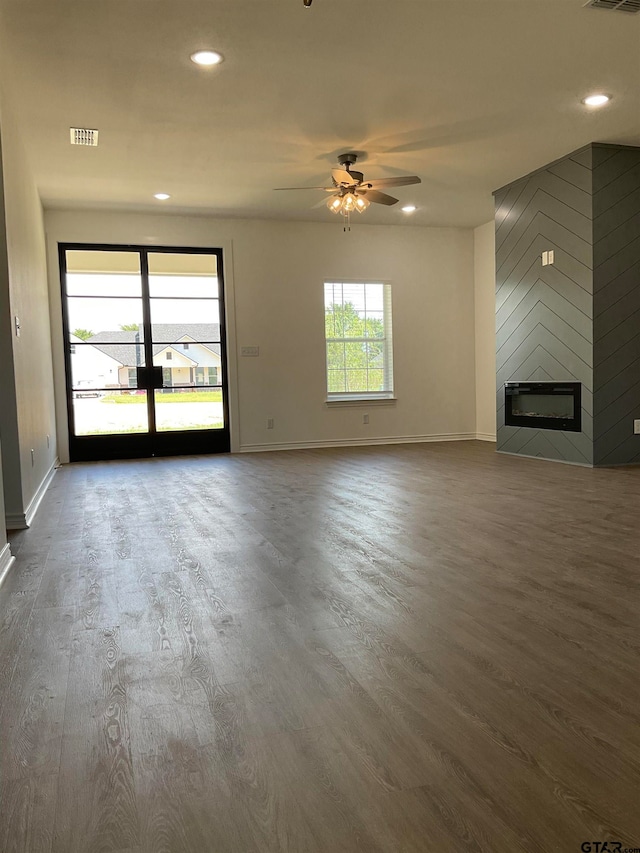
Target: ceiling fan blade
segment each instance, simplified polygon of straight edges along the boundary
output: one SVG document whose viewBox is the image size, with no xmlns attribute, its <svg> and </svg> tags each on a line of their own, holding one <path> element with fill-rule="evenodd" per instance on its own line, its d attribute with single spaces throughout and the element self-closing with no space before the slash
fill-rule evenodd
<svg viewBox="0 0 640 853">
<path fill-rule="evenodd" d="M 321 208 L 322 207 L 327 205 L 328 199 L 329 197 L 324 196 L 320 201 L 313 205 L 312 205 L 311 209 Z"/>
<path fill-rule="evenodd" d="M 348 186 L 352 186 L 358 183 L 358 179 L 347 170 L 339 168 L 333 168 L 331 172 L 333 180 L 339 185 L 344 184 Z"/>
<path fill-rule="evenodd" d="M 319 186 L 314 186 L 310 187 L 286 187 L 272 188 L 276 191 L 303 190 L 327 190 L 334 191 L 335 187 L 330 188 Z"/>
<path fill-rule="evenodd" d="M 377 189 L 382 188 L 402 186 L 421 183 L 421 179 L 417 176 L 401 176 L 398 177 L 375 179 L 363 181 L 362 185 L 364 189 Z"/>
<path fill-rule="evenodd" d="M 365 196 L 368 200 L 372 202 L 389 206 L 393 205 L 398 202 L 398 199 L 376 190 L 370 190 L 366 189 L 361 191 L 359 194 Z"/>
</svg>

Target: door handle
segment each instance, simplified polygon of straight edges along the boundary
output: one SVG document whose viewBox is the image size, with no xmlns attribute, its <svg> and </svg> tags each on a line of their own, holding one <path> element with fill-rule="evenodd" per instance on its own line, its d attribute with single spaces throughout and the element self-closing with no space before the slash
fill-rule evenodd
<svg viewBox="0 0 640 853">
<path fill-rule="evenodd" d="M 139 389 L 163 389 L 163 368 L 160 366 L 152 366 L 151 368 L 147 367 L 137 367 L 137 385 Z"/>
<path fill-rule="evenodd" d="M 147 377 L 148 375 L 146 367 L 136 367 L 136 382 L 138 389 L 146 389 L 148 385 L 148 381 Z"/>
<path fill-rule="evenodd" d="M 154 389 L 161 389 L 164 387 L 163 382 L 163 368 L 160 366 L 153 366 L 151 369 L 152 374 L 151 377 L 151 387 Z"/>
</svg>

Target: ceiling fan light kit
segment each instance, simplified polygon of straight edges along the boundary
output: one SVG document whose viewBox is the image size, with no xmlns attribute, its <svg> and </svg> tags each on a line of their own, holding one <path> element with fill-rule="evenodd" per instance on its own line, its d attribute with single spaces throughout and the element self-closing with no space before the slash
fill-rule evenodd
<svg viewBox="0 0 640 853">
<path fill-rule="evenodd" d="M 399 200 L 379 190 L 383 188 L 422 183 L 418 176 L 406 176 L 365 180 L 363 173 L 350 169 L 357 162 L 357 154 L 352 152 L 341 155 L 338 159 L 339 167 L 333 169 L 331 174 L 332 186 L 322 187 L 301 187 L 275 188 L 281 190 L 306 189 L 320 189 L 331 193 L 325 204 L 333 214 L 342 214 L 344 221 L 344 231 L 350 230 L 350 217 L 353 210 L 362 213 L 370 206 L 371 202 L 388 206 L 393 206 Z"/>
<path fill-rule="evenodd" d="M 350 229 L 350 215 L 354 210 L 361 214 L 370 206 L 370 202 L 364 194 L 357 194 L 353 192 L 347 192 L 343 195 L 330 197 L 327 201 L 327 206 L 329 210 L 335 214 L 341 213 L 345 219 L 345 230 Z"/>
</svg>

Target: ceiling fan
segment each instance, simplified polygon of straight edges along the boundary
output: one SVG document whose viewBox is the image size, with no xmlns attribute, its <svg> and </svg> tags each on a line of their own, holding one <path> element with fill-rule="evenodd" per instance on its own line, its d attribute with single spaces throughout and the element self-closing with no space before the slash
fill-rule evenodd
<svg viewBox="0 0 640 853">
<path fill-rule="evenodd" d="M 335 214 L 341 213 L 345 219 L 345 231 L 350 222 L 350 215 L 354 210 L 361 213 L 368 208 L 371 202 L 388 206 L 396 204 L 399 199 L 380 191 L 387 188 L 421 183 L 419 176 L 406 176 L 365 180 L 363 173 L 352 169 L 357 160 L 357 153 L 345 153 L 338 157 L 339 167 L 331 169 L 332 186 L 275 188 L 279 190 L 298 190 L 309 189 L 322 190 L 331 194 L 326 200 L 322 200 L 317 206 L 324 204 Z"/>
</svg>

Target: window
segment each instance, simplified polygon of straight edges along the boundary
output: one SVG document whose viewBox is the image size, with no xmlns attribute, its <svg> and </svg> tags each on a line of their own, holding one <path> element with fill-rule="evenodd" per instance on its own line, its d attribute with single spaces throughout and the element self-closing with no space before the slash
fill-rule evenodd
<svg viewBox="0 0 640 853">
<path fill-rule="evenodd" d="M 183 350 L 189 350 L 189 343 L 183 343 Z"/>
<path fill-rule="evenodd" d="M 128 387 L 133 388 L 137 388 L 137 370 L 134 368 L 128 368 Z"/>
<path fill-rule="evenodd" d="M 208 367 L 197 367 L 195 371 L 196 383 L 198 385 L 218 385 L 217 372 L 217 366 L 210 366 Z"/>
<path fill-rule="evenodd" d="M 324 282 L 327 381 L 328 400 L 390 398 L 393 394 L 392 344 L 391 325 L 391 285 L 373 282 Z"/>
<path fill-rule="evenodd" d="M 166 355 L 166 359 L 167 361 L 172 360 L 172 352 L 167 352 Z"/>
<path fill-rule="evenodd" d="M 70 355 L 75 355 L 76 353 L 76 347 L 74 344 L 70 344 L 69 347 L 69 351 Z"/>
</svg>

